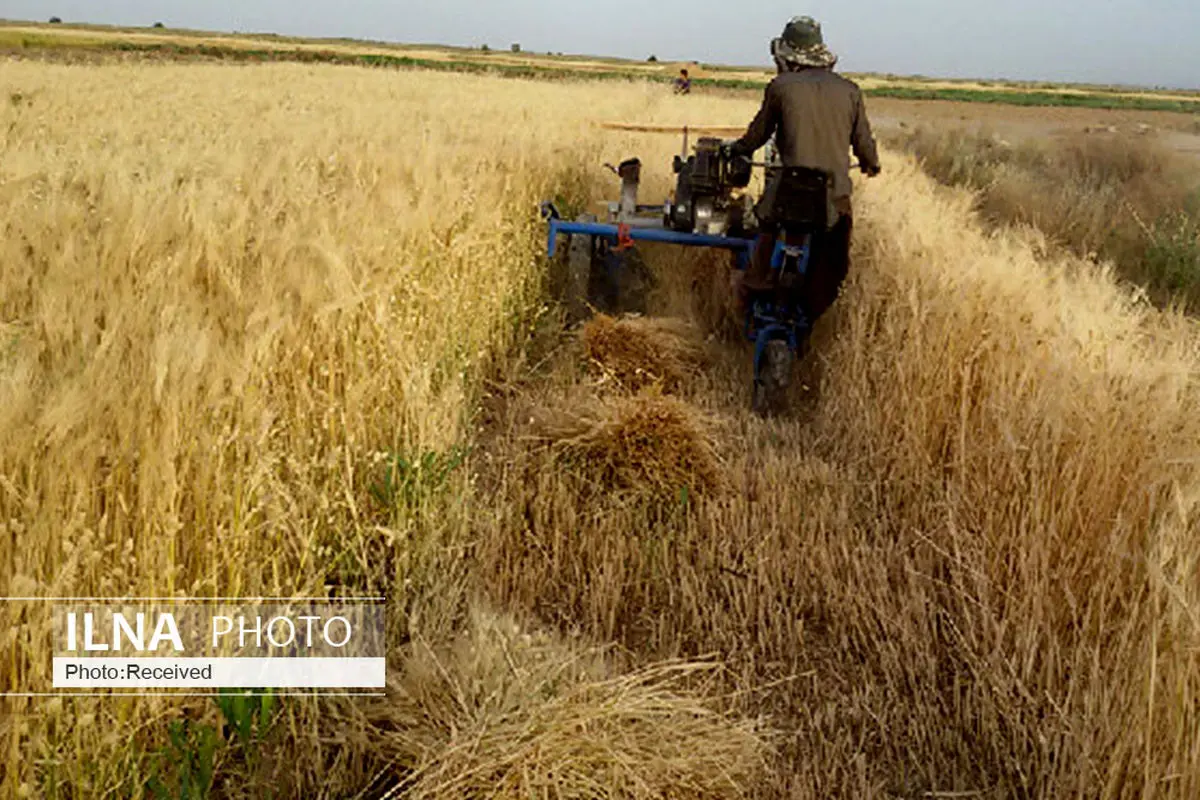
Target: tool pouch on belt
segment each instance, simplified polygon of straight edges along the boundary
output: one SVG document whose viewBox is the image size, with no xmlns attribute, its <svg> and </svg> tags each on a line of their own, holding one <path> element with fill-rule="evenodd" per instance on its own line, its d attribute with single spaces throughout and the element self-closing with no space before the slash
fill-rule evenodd
<svg viewBox="0 0 1200 800">
<path fill-rule="evenodd" d="M 833 203 L 832 190 L 833 176 L 826 171 L 803 167 L 782 167 L 768 175 L 764 192 L 755 208 L 755 215 L 762 222 L 772 226 L 781 226 L 818 231 L 829 230 L 836 224 L 839 215 Z"/>
</svg>

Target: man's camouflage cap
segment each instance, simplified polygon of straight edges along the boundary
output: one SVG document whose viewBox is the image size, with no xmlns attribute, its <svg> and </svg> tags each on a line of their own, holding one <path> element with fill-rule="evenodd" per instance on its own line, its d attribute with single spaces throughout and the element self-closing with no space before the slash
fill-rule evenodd
<svg viewBox="0 0 1200 800">
<path fill-rule="evenodd" d="M 791 65 L 823 68 L 832 67 L 837 61 L 836 55 L 829 50 L 824 43 L 820 24 L 809 16 L 798 16 L 793 18 L 785 25 L 782 35 L 771 41 L 771 53 L 773 57 Z"/>
</svg>

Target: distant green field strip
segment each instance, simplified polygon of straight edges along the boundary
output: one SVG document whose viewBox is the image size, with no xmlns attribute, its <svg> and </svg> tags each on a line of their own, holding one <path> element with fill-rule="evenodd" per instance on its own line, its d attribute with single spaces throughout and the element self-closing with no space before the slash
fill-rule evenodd
<svg viewBox="0 0 1200 800">
<path fill-rule="evenodd" d="M 588 70 L 562 66 L 546 66 L 531 64 L 488 63 L 487 55 L 471 60 L 442 60 L 398 55 L 281 48 L 257 49 L 199 44 L 111 42 L 97 43 L 95 39 L 78 43 L 46 36 L 26 37 L 21 43 L 24 49 L 110 51 L 156 54 L 174 58 L 204 58 L 245 62 L 280 61 L 339 64 L 463 73 L 495 74 L 516 78 L 552 80 L 595 80 L 672 82 L 674 75 L 647 75 L 624 70 Z M 1200 114 L 1200 100 L 1115 95 L 1107 93 L 1073 93 L 1031 90 L 1027 91 L 940 87 L 880 86 L 863 90 L 867 96 L 915 100 L 935 100 L 1027 106 L 1058 106 L 1149 111 L 1164 111 Z M 706 77 L 693 79 L 693 86 L 761 92 L 767 80 Z"/>
<path fill-rule="evenodd" d="M 104 49 L 126 52 L 153 53 L 179 58 L 196 57 L 241 61 L 295 61 L 307 63 L 323 63 L 475 73 L 496 73 L 519 78 L 536 78 L 637 80 L 640 76 L 624 71 L 596 71 L 534 65 L 522 65 L 473 61 L 454 61 L 384 54 L 356 53 L 323 50 L 255 49 L 206 45 L 148 44 L 118 42 L 107 45 Z"/>
</svg>

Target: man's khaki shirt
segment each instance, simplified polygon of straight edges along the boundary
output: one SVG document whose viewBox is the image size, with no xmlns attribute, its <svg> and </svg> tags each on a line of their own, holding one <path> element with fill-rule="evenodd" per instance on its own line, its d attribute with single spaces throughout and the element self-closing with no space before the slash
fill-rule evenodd
<svg viewBox="0 0 1200 800">
<path fill-rule="evenodd" d="M 778 74 L 767 86 L 762 106 L 744 135 L 732 146 L 735 153 L 750 155 L 766 144 L 773 133 L 783 166 L 823 169 L 833 175 L 833 205 L 840 213 L 850 214 L 852 189 L 849 152 L 852 148 L 862 167 L 879 168 L 879 160 L 876 145 L 866 113 L 861 91 L 857 84 L 827 69 L 810 68 Z"/>
</svg>

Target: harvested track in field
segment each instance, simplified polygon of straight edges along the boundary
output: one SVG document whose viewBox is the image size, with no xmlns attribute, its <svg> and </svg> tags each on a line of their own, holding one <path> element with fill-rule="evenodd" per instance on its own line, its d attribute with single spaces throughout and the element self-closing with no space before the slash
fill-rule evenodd
<svg viewBox="0 0 1200 800">
<path fill-rule="evenodd" d="M 1134 756 L 1155 775 L 1189 775 L 1169 793 L 1183 799 L 1200 787 L 1168 731 L 1195 730 L 1195 708 L 1179 692 L 1198 689 L 1191 644 L 1200 634 L 1180 619 L 1170 653 L 1146 657 L 1164 618 L 1135 599 L 1155 582 L 1146 538 L 1196 553 L 1194 507 L 1169 499 L 1198 486 L 1194 469 L 1175 459 L 1196 446 L 1196 340 L 1185 324 L 1136 307 L 1104 280 L 1071 264 L 1039 262 L 1030 243 L 989 238 L 972 227 L 964 206 L 939 195 L 908 167 L 864 191 L 851 285 L 818 330 L 812 356 L 797 377 L 792 416 L 765 421 L 749 415 L 749 346 L 725 336 L 723 261 L 685 252 L 648 254 L 660 287 L 650 304 L 666 339 L 650 349 L 636 342 L 638 322 L 594 321 L 503 411 L 486 481 L 495 507 L 477 532 L 479 573 L 495 602 L 599 641 L 616 641 L 633 660 L 715 653 L 728 665 L 719 685 L 744 716 L 764 716 L 783 734 L 775 768 L 758 796 L 855 797 L 953 792 L 987 797 L 1088 795 L 1105 785 L 1140 786 L 1143 777 L 1124 774 L 1124 758 Z M 657 353 L 701 351 L 706 365 L 667 382 Z M 1182 597 L 1200 597 L 1194 574 L 1172 567 L 1168 581 Z M 1114 614 L 1125 620 L 1119 639 L 1084 621 Z M 583 421 L 547 429 L 539 415 Z M 586 341 L 621 341 L 629 348 L 588 348 Z M 1149 738 L 1127 737 L 1130 720 Z M 1114 548 L 1137 561 L 1113 560 Z"/>
</svg>

